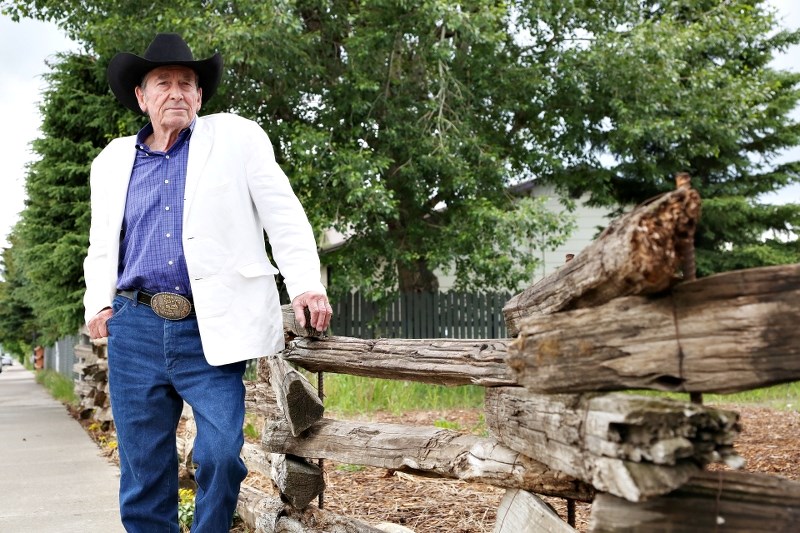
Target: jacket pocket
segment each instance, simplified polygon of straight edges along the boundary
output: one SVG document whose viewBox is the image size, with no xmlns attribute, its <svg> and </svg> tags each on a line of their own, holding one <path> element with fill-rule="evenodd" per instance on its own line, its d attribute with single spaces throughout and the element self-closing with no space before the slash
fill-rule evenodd
<svg viewBox="0 0 800 533">
<path fill-rule="evenodd" d="M 274 275 L 278 274 L 279 270 L 272 265 L 268 260 L 263 262 L 253 263 L 237 268 L 238 272 L 243 276 L 247 278 L 252 278 L 261 276 Z"/>
</svg>

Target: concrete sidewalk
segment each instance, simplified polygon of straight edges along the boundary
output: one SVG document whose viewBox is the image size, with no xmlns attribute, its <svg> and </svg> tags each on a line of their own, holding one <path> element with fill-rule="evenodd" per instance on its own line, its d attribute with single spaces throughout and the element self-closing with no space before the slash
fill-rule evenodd
<svg viewBox="0 0 800 533">
<path fill-rule="evenodd" d="M 118 494 L 118 468 L 101 456 L 98 448 L 77 421 L 72 418 L 61 403 L 53 399 L 45 389 L 36 383 L 33 374 L 16 362 L 13 366 L 6 366 L 0 374 L 0 533 L 112 533 L 124 531 L 119 519 Z"/>
</svg>

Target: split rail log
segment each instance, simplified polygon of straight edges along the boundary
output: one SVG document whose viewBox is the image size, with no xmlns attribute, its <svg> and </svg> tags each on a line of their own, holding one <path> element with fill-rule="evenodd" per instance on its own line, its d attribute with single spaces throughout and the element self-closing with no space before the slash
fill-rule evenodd
<svg viewBox="0 0 800 533">
<path fill-rule="evenodd" d="M 275 394 L 278 407 L 283 413 L 288 423 L 293 436 L 297 436 L 317 421 L 321 419 L 324 413 L 324 406 L 315 389 L 304 376 L 292 368 L 280 355 L 276 356 L 272 355 L 265 358 L 270 370 L 270 382 Z"/>
<path fill-rule="evenodd" d="M 510 339 L 363 339 L 333 336 L 323 339 L 296 339 L 281 353 L 286 360 L 313 372 L 330 372 L 385 379 L 406 380 L 451 386 L 460 385 L 500 386 L 516 384 L 515 377 L 505 360 Z"/>
<path fill-rule="evenodd" d="M 303 509 L 320 494 L 324 491 L 326 486 L 323 473 L 320 467 L 310 463 L 304 459 L 283 454 L 271 454 L 271 462 L 270 476 L 281 495 L 281 498 L 297 509 Z"/>
<path fill-rule="evenodd" d="M 271 478 L 271 456 L 275 454 L 267 453 L 261 445 L 245 442 L 242 448 L 240 455 L 242 459 L 247 467 L 248 471 L 254 471 L 268 478 Z"/>
<path fill-rule="evenodd" d="M 533 316 L 520 321 L 521 333 L 509 346 L 508 362 L 520 384 L 538 392 L 572 392 L 642 388 L 689 392 L 736 392 L 800 379 L 800 330 L 797 326 L 797 303 L 800 299 L 800 264 L 728 272 L 677 285 L 670 294 L 660 297 L 625 297 L 595 308 L 570 311 L 546 316 Z"/>
<path fill-rule="evenodd" d="M 299 437 L 293 437 L 285 421 L 275 420 L 266 425 L 262 440 L 264 451 L 287 454 L 310 458 L 324 458 L 347 464 L 359 464 L 431 477 L 442 477 L 482 483 L 508 488 L 520 488 L 541 494 L 590 501 L 594 492 L 590 486 L 510 449 L 500 444 L 493 439 L 464 434 L 442 428 L 380 423 L 364 423 L 325 419 L 315 424 Z"/>
<path fill-rule="evenodd" d="M 327 335 L 323 332 L 318 331 L 310 327 L 302 327 L 297 320 L 293 309 L 289 303 L 281 306 L 284 333 L 285 337 L 291 338 L 296 337 L 322 338 Z M 306 307 L 305 312 L 306 324 L 310 324 L 310 312 Z"/>
<path fill-rule="evenodd" d="M 575 529 L 571 527 L 545 502 L 535 495 L 520 489 L 508 489 L 501 501 L 497 513 L 497 517 L 493 533 L 519 533 L 530 529 L 533 523 L 538 531 L 545 531 L 549 533 L 574 533 Z"/>
<path fill-rule="evenodd" d="M 723 462 L 738 468 L 743 462 L 733 449 L 733 442 L 740 430 L 737 413 L 666 399 L 642 397 L 619 393 L 600 395 L 540 395 L 518 388 L 492 388 L 486 390 L 486 423 L 493 435 L 506 446 L 561 472 L 582 480 L 595 488 L 635 502 L 666 493 L 682 485 L 706 463 Z"/>
<path fill-rule="evenodd" d="M 684 485 L 670 494 L 637 504 L 606 494 L 599 495 L 593 503 L 590 521 L 590 531 L 596 533 L 646 533 L 659 532 L 682 533 L 704 533 L 712 531 L 743 533 L 767 533 L 795 531 L 800 523 L 800 483 L 788 480 L 775 475 L 733 472 L 703 472 L 694 476 Z"/>
<path fill-rule="evenodd" d="M 280 418 L 284 416 L 278 407 L 275 393 L 269 382 L 255 381 L 245 381 L 245 408 L 246 412 L 258 414 L 268 420 Z"/>
<path fill-rule="evenodd" d="M 519 333 L 519 321 L 533 314 L 550 314 L 567 310 L 597 306 L 620 296 L 655 293 L 665 290 L 676 281 L 675 274 L 681 264 L 680 251 L 693 243 L 695 228 L 699 218 L 701 201 L 698 193 L 692 189 L 682 188 L 657 197 L 615 220 L 588 246 L 579 254 L 556 271 L 514 297 L 505 305 L 503 311 L 509 335 L 514 336 Z"/>
<path fill-rule="evenodd" d="M 303 510 L 297 509 L 256 489 L 243 485 L 240 490 L 237 506 L 237 511 L 246 523 L 255 525 L 256 531 L 263 533 L 384 533 L 378 529 L 357 520 L 347 518 L 313 507 L 308 507 Z"/>
</svg>

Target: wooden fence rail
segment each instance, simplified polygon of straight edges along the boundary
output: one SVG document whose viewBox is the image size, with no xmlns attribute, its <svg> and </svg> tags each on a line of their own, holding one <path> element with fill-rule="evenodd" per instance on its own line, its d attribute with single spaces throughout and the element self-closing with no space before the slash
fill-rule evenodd
<svg viewBox="0 0 800 533">
<path fill-rule="evenodd" d="M 449 314 L 477 325 L 469 303 L 431 299 L 413 312 L 400 300 L 380 320 L 366 303 L 352 301 L 353 314 L 333 329 L 338 336 L 324 338 L 318 332 L 300 331 L 289 312 L 285 315 L 287 332 L 298 336 L 283 353 L 260 364 L 262 381 L 248 386 L 249 404 L 267 416 L 261 446 L 248 445 L 243 453 L 252 467 L 279 477 L 284 501 L 310 503 L 313 493 L 285 482 L 290 473 L 277 474 L 274 467 L 317 458 L 492 484 L 509 489 L 495 533 L 572 530 L 567 525 L 553 526 L 553 514 L 535 493 L 594 501 L 592 531 L 653 531 L 655 516 L 660 530 L 706 531 L 709 523 L 721 524 L 723 510 L 735 524 L 758 523 L 760 530 L 779 530 L 800 516 L 800 484 L 773 477 L 703 473 L 703 465 L 716 462 L 742 466 L 732 446 L 739 430 L 738 414 L 674 400 L 593 391 L 638 388 L 691 391 L 741 390 L 800 378 L 795 303 L 800 295 L 800 267 L 794 266 L 736 272 L 680 284 L 681 254 L 689 250 L 699 211 L 699 197 L 691 189 L 681 189 L 648 202 L 614 222 L 586 251 L 562 269 L 507 302 L 503 313 L 514 338 L 442 339 L 456 331 L 442 327 Z M 475 384 L 487 387 L 485 413 L 491 437 L 475 437 L 439 428 L 339 421 L 323 418 L 321 408 L 312 416 L 285 400 L 288 362 L 314 372 L 332 372 L 451 385 Z M 263 511 L 258 531 L 270 531 L 282 503 L 256 497 Z M 399 332 L 407 339 L 355 339 L 356 322 L 373 324 L 373 333 Z M 288 509 L 299 531 L 317 531 L 298 509 Z M 776 499 L 779 493 L 790 495 L 783 508 Z M 293 390 L 314 394 L 307 385 L 295 385 Z M 369 525 L 350 525 L 352 531 L 371 530 Z"/>
</svg>

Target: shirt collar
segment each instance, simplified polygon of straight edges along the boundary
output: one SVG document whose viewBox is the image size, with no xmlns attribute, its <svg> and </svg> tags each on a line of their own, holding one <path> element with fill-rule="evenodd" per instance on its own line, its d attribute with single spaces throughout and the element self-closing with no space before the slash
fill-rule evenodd
<svg viewBox="0 0 800 533">
<path fill-rule="evenodd" d="M 145 140 L 153 133 L 154 129 L 152 123 L 150 122 L 138 131 L 136 138 L 136 149 L 144 151 L 151 152 L 149 146 L 145 144 Z M 186 142 L 193 131 L 196 123 L 197 117 L 195 116 L 188 127 L 184 129 L 180 132 L 177 140 L 168 152 L 172 151 Z"/>
</svg>

